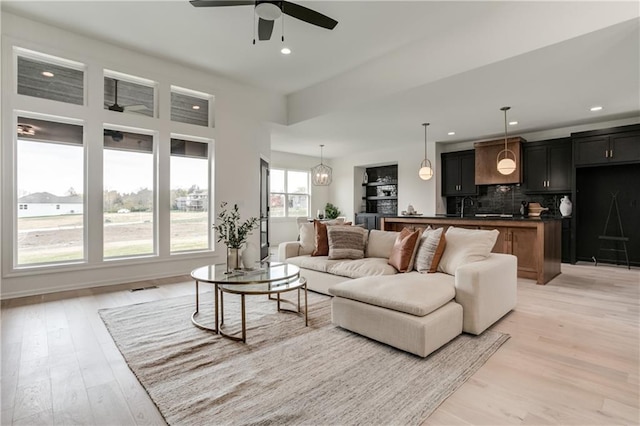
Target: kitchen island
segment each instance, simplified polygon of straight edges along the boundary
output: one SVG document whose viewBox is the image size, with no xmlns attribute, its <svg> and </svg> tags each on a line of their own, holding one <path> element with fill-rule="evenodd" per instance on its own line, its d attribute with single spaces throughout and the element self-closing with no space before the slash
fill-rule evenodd
<svg viewBox="0 0 640 426">
<path fill-rule="evenodd" d="M 537 284 L 546 284 L 556 276 L 560 274 L 561 260 L 561 219 L 549 217 L 532 217 L 489 215 L 478 217 L 443 215 L 434 216 L 398 216 L 381 218 L 381 230 L 399 231 L 406 227 L 411 229 L 431 227 L 435 228 L 452 226 L 471 229 L 497 229 L 500 233 L 492 252 L 512 254 L 518 258 L 518 277 L 536 280 Z"/>
</svg>

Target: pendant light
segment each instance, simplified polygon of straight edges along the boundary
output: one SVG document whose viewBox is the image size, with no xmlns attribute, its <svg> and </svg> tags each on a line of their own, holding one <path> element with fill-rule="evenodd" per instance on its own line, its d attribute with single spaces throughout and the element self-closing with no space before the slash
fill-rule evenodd
<svg viewBox="0 0 640 426">
<path fill-rule="evenodd" d="M 497 156 L 497 171 L 503 175 L 509 175 L 513 173 L 516 169 L 516 156 L 514 152 L 508 149 L 507 141 L 507 111 L 511 108 L 508 105 L 499 109 L 504 112 L 504 142 L 505 144 L 504 149 L 499 152 Z"/>
<path fill-rule="evenodd" d="M 322 152 L 324 145 L 322 144 L 320 145 L 321 151 L 321 159 L 320 164 L 314 166 L 311 170 L 312 177 L 312 181 L 313 185 L 318 186 L 327 186 L 331 184 L 332 180 L 332 171 L 331 167 L 323 164 L 323 159 Z"/>
<path fill-rule="evenodd" d="M 419 171 L 419 177 L 423 180 L 428 180 L 432 178 L 433 174 L 433 170 L 432 165 L 430 161 L 427 157 L 427 127 L 431 123 L 423 123 L 425 134 L 425 152 L 424 159 L 421 164 Z"/>
</svg>

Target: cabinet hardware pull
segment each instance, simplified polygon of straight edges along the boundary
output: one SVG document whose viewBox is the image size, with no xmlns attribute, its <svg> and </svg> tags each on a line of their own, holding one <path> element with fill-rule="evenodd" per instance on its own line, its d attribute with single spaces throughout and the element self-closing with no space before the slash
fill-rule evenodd
<svg viewBox="0 0 640 426">
<path fill-rule="evenodd" d="M 613 150 L 610 150 L 610 153 L 609 158 L 613 158 L 614 157 Z"/>
<path fill-rule="evenodd" d="M 608 158 L 609 156 L 609 151 L 607 150 L 605 150 L 605 158 Z"/>
</svg>

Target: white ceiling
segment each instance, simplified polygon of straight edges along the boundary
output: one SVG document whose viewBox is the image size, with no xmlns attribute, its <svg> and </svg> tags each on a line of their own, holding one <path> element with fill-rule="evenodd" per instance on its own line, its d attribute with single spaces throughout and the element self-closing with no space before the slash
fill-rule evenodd
<svg viewBox="0 0 640 426">
<path fill-rule="evenodd" d="M 318 28 L 289 17 L 285 18 L 285 43 L 294 50 L 290 56 L 280 55 L 281 20 L 277 21 L 271 41 L 253 44 L 253 7 L 193 8 L 186 0 L 174 1 L 1 2 L 3 10 L 146 53 L 210 71 L 244 83 L 277 91 L 289 97 L 290 126 L 273 125 L 272 149 L 317 156 L 319 143 L 324 143 L 326 157 L 335 157 L 363 149 L 377 149 L 399 144 L 423 145 L 423 121 L 430 121 L 429 140 L 460 141 L 499 136 L 502 131 L 501 105 L 511 105 L 510 117 L 521 123 L 509 130 L 514 134 L 640 115 L 640 7 L 637 2 L 567 2 L 299 1 L 307 6 L 340 21 L 333 31 Z M 606 108 L 596 115 L 587 109 L 598 103 Z M 453 129 L 455 137 L 446 136 Z"/>
</svg>

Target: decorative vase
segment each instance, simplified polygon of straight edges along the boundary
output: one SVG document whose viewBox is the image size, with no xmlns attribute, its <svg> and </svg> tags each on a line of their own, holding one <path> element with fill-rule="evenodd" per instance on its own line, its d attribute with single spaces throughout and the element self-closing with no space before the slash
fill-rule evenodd
<svg viewBox="0 0 640 426">
<path fill-rule="evenodd" d="M 240 269 L 241 265 L 240 256 L 240 249 L 228 247 L 227 250 L 227 272 L 231 272 L 231 271 Z"/>
<path fill-rule="evenodd" d="M 257 246 L 251 242 L 247 242 L 242 252 L 241 259 L 242 257 L 242 263 L 245 269 L 252 269 L 256 267 L 259 260 L 259 251 Z"/>
<path fill-rule="evenodd" d="M 570 216 L 572 213 L 572 203 L 568 197 L 569 196 L 563 196 L 560 203 L 559 208 L 561 215 L 564 217 Z"/>
<path fill-rule="evenodd" d="M 363 184 L 367 184 L 368 182 L 368 175 L 366 171 L 365 170 L 363 177 Z"/>
</svg>

